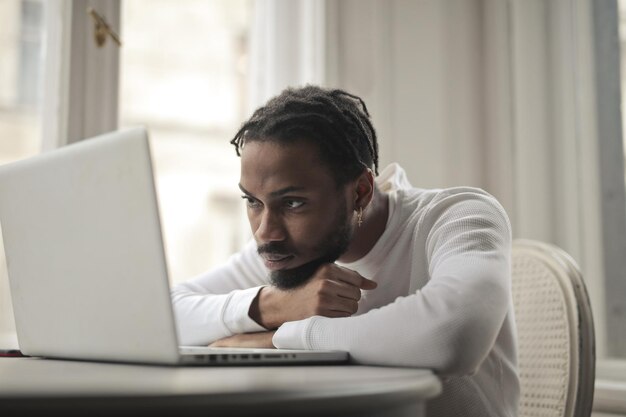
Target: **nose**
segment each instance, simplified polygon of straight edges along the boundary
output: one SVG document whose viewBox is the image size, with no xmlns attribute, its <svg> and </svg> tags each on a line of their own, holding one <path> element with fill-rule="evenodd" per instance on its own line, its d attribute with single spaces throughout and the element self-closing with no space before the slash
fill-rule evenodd
<svg viewBox="0 0 626 417">
<path fill-rule="evenodd" d="M 286 234 L 284 225 L 280 216 L 271 210 L 266 209 L 261 213 L 258 225 L 255 232 L 256 241 L 262 243 L 266 243 L 285 240 Z"/>
</svg>

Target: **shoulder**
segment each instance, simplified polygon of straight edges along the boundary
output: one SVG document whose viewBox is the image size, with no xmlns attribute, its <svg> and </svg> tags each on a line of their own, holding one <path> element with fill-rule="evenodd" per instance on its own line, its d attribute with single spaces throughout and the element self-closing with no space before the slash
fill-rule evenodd
<svg viewBox="0 0 626 417">
<path fill-rule="evenodd" d="M 427 189 L 413 188 L 397 190 L 399 204 L 406 206 L 411 206 L 416 210 L 429 211 L 438 210 L 442 210 L 460 205 L 476 203 L 483 206 L 490 211 L 495 211 L 505 213 L 505 210 L 495 197 L 484 190 L 473 187 L 450 187 L 452 188 L 432 189 Z"/>
<path fill-rule="evenodd" d="M 428 234 L 431 230 L 453 225 L 460 230 L 466 227 L 474 228 L 478 227 L 498 230 L 507 235 L 511 233 L 511 225 L 506 211 L 496 198 L 484 190 L 472 187 L 453 187 L 442 189 L 408 189 L 400 191 L 398 197 L 399 204 L 404 206 L 406 211 L 411 213 L 417 228 L 421 234 Z"/>
<path fill-rule="evenodd" d="M 397 164 L 390 164 L 383 171 L 377 180 L 377 185 L 381 191 L 389 193 L 394 206 L 394 216 L 401 225 L 408 229 L 418 229 L 421 234 L 427 233 L 433 226 L 463 218 L 466 223 L 482 227 L 487 225 L 504 233 L 511 233 L 511 228 L 508 216 L 504 208 L 494 196 L 481 188 L 465 186 L 427 189 L 412 187 L 403 169 Z"/>
<path fill-rule="evenodd" d="M 505 214 L 505 210 L 495 197 L 482 189 L 473 187 L 453 187 L 439 190 L 432 190 L 432 197 L 429 203 L 429 209 L 432 210 L 436 209 L 443 210 L 450 208 L 458 210 L 464 206 L 474 206 L 479 207 L 488 212 L 496 212 L 500 214 Z"/>
</svg>

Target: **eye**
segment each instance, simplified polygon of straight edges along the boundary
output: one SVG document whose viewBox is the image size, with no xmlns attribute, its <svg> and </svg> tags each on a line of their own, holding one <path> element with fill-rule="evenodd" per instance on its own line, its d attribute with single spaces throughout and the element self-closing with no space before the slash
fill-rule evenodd
<svg viewBox="0 0 626 417">
<path fill-rule="evenodd" d="M 243 194 L 242 199 L 245 200 L 246 204 L 247 207 L 253 209 L 259 208 L 261 205 L 261 203 L 251 197 L 244 195 Z"/>
<path fill-rule="evenodd" d="M 304 204 L 304 202 L 300 200 L 288 199 L 290 200 L 285 200 L 285 202 L 284 203 L 287 208 L 293 210 L 293 209 L 297 209 L 303 206 Z"/>
</svg>

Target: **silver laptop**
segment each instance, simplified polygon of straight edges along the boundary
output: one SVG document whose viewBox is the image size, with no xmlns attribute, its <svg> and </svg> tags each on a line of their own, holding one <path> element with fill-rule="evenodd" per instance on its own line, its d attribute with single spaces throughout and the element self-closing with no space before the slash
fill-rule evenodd
<svg viewBox="0 0 626 417">
<path fill-rule="evenodd" d="M 268 349 L 233 349 L 179 346 L 172 306 L 147 131 L 140 127 L 117 131 L 86 140 L 18 162 L 0 166 L 0 226 L 2 230 L 19 346 L 24 355 L 58 358 L 136 363 L 218 365 L 236 364 L 329 363 L 345 362 L 348 358 L 347 352 Z"/>
</svg>

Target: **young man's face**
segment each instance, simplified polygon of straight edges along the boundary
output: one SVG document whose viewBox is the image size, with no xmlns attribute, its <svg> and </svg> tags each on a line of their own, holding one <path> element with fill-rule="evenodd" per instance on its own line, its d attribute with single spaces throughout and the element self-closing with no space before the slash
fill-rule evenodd
<svg viewBox="0 0 626 417">
<path fill-rule="evenodd" d="M 266 267 L 270 270 L 273 283 L 282 288 L 293 288 L 305 282 L 319 265 L 326 262 L 333 262 L 346 250 L 352 235 L 348 202 L 351 196 L 349 185 L 338 187 L 328 168 L 319 158 L 317 148 L 306 140 L 284 145 L 271 141 L 252 141 L 245 144 L 241 152 L 241 170 L 240 187 L 247 202 L 247 212 L 253 234 Z"/>
</svg>

